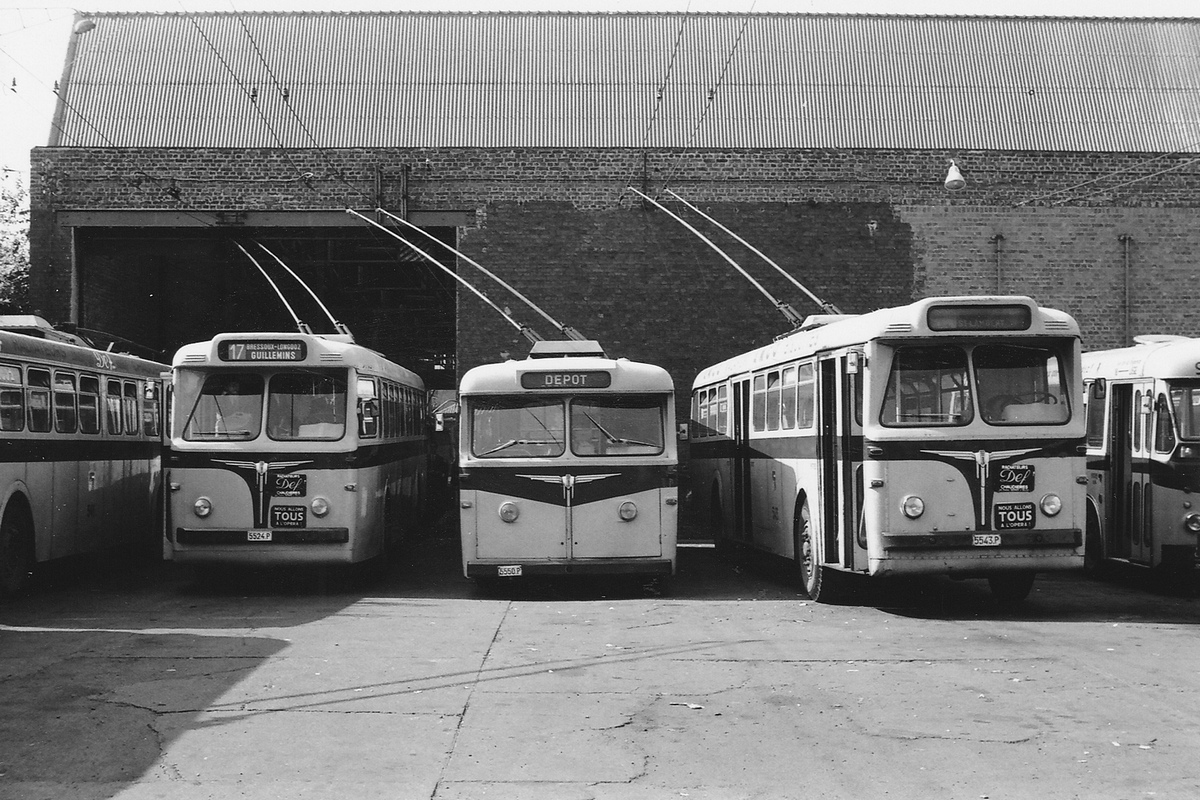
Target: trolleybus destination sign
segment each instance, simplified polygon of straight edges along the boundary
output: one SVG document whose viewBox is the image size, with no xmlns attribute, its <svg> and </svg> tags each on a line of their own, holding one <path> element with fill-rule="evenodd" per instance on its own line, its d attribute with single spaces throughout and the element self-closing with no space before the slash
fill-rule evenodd
<svg viewBox="0 0 1200 800">
<path fill-rule="evenodd" d="M 275 340 L 259 340 L 245 341 L 231 340 L 218 343 L 218 358 L 222 361 L 238 362 L 247 361 L 303 361 L 307 355 L 306 343 L 299 341 Z"/>
<path fill-rule="evenodd" d="M 584 370 L 559 370 L 557 371 L 536 371 L 526 372 L 521 375 L 521 387 L 527 389 L 587 389 L 606 388 L 610 387 L 612 377 L 609 371 Z"/>
</svg>

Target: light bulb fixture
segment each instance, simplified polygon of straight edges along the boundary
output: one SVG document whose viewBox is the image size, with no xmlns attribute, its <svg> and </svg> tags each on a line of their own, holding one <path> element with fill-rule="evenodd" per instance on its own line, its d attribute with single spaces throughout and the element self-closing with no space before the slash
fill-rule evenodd
<svg viewBox="0 0 1200 800">
<path fill-rule="evenodd" d="M 950 191 L 958 191 L 965 187 L 966 182 L 961 172 L 953 159 L 949 160 L 949 168 L 944 181 L 945 188 Z"/>
</svg>

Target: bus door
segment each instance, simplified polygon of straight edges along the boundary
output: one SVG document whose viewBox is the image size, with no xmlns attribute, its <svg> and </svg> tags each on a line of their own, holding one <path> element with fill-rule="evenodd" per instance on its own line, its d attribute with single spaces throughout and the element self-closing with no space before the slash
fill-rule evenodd
<svg viewBox="0 0 1200 800">
<path fill-rule="evenodd" d="M 1110 453 L 1112 502 L 1108 510 L 1107 528 L 1110 551 L 1115 557 L 1141 562 L 1148 556 L 1149 550 L 1145 543 L 1148 533 L 1147 516 L 1149 485 L 1149 453 L 1150 445 L 1146 423 L 1152 394 L 1149 384 L 1109 384 L 1112 397 Z"/>
<path fill-rule="evenodd" d="M 857 454 L 854 449 L 852 400 L 855 394 L 846 370 L 846 357 L 823 358 L 819 363 L 818 438 L 818 455 L 820 462 L 820 505 L 824 548 L 823 563 L 852 567 L 854 558 L 853 543 L 859 510 L 855 487 L 862 462 L 862 444 L 858 438 Z M 839 539 L 845 539 L 849 545 L 843 551 L 839 546 Z"/>
<path fill-rule="evenodd" d="M 733 490 L 733 528 L 734 538 L 745 541 L 749 539 L 752 528 L 752 517 L 751 464 L 752 450 L 750 440 L 750 405 L 751 379 L 747 378 L 733 381 L 733 427 L 732 434 L 734 447 L 733 460 L 731 466 Z"/>
</svg>

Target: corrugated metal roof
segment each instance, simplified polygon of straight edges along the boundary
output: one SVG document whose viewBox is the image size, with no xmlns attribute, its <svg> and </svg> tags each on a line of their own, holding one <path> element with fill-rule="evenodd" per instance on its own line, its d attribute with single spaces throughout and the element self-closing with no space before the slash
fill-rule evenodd
<svg viewBox="0 0 1200 800">
<path fill-rule="evenodd" d="M 674 148 L 879 148 L 1166 152 L 1200 150 L 1200 20 L 860 16 L 791 14 L 567 13 L 90 14 L 97 27 L 77 36 L 60 96 L 60 133 L 51 144 L 92 147 L 631 147 Z"/>
</svg>

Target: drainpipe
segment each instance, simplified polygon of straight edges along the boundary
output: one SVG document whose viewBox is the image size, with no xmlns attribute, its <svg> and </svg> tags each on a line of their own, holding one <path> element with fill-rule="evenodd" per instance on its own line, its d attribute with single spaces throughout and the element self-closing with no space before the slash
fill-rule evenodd
<svg viewBox="0 0 1200 800">
<path fill-rule="evenodd" d="M 993 246 L 995 265 L 996 295 L 1002 294 L 1002 244 L 1005 238 L 1002 234 L 998 233 L 991 238 Z"/>
<path fill-rule="evenodd" d="M 1125 344 L 1130 346 L 1133 342 L 1131 328 L 1131 249 L 1132 236 L 1123 234 L 1118 237 L 1123 247 L 1124 317 L 1123 321 Z"/>
</svg>

